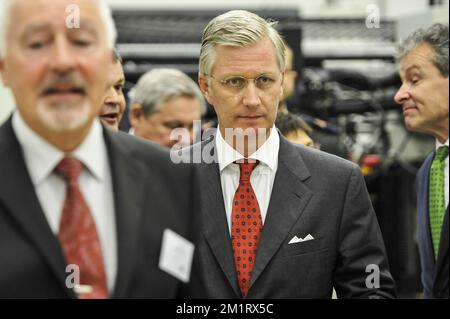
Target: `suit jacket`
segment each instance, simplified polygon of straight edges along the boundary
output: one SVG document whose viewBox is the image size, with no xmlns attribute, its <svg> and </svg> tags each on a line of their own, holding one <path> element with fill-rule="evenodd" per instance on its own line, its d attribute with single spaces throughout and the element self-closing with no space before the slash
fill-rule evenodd
<svg viewBox="0 0 450 319">
<path fill-rule="evenodd" d="M 182 288 L 181 282 L 158 268 L 163 230 L 169 228 L 186 238 L 190 238 L 189 222 L 191 213 L 191 185 L 192 169 L 182 165 L 173 165 L 167 152 L 149 143 L 123 133 L 118 133 L 104 128 L 104 136 L 109 157 L 112 177 L 117 230 L 117 250 L 118 268 L 114 291 L 111 297 L 120 298 L 174 298 Z M 61 247 L 57 238 L 52 232 L 40 205 L 24 161 L 21 148 L 14 133 L 10 118 L 0 129 L 0 298 L 74 298 L 75 294 L 65 286 L 66 275 L 65 271 L 66 265 Z"/>
<path fill-rule="evenodd" d="M 252 274 L 247 298 L 331 298 L 333 285 L 340 298 L 395 297 L 394 283 L 390 273 L 382 236 L 361 173 L 356 165 L 332 155 L 312 149 L 292 144 L 280 135 L 280 144 L 278 166 L 270 201 Z M 196 239 L 195 278 L 188 287 L 192 298 L 241 298 L 234 263 L 221 186 L 219 167 L 216 159 L 215 163 L 200 163 L 195 165 L 199 180 L 197 223 L 201 229 Z M 201 152 L 215 156 L 214 138 L 185 150 L 182 156 L 190 157 Z M 379 266 L 379 288 L 367 288 L 366 281 L 374 283 L 371 279 L 372 268 L 366 269 L 371 264 Z M 305 238 L 310 233 L 315 239 L 294 244 L 288 244 L 294 236 Z"/>
<path fill-rule="evenodd" d="M 447 207 L 444 217 L 437 261 L 436 262 L 430 229 L 428 193 L 429 193 L 429 174 L 432 162 L 436 152 L 432 152 L 426 159 L 419 170 L 417 177 L 418 185 L 418 227 L 417 232 L 418 244 L 422 274 L 422 282 L 424 290 L 424 294 L 425 298 L 449 298 L 449 208 Z"/>
</svg>

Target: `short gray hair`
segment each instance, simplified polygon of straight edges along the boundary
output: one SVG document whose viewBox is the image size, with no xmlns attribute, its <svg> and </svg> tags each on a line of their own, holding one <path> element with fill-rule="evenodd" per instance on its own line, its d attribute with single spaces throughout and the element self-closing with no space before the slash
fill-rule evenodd
<svg viewBox="0 0 450 319">
<path fill-rule="evenodd" d="M 432 47 L 434 54 L 432 58 L 433 63 L 444 77 L 449 77 L 449 26 L 440 23 L 436 23 L 426 29 L 419 28 L 410 35 L 399 45 L 397 59 L 400 60 L 404 58 L 410 51 L 422 44 L 427 43 Z"/>
<path fill-rule="evenodd" d="M 275 29 L 276 21 L 267 21 L 255 14 L 244 10 L 232 10 L 216 17 L 210 21 L 204 30 L 201 45 L 199 65 L 199 73 L 205 75 L 210 75 L 215 62 L 215 47 L 219 45 L 239 47 L 245 47 L 255 44 L 268 37 L 274 45 L 276 55 L 280 70 L 284 71 L 285 67 L 285 47 L 282 38 Z"/>
<path fill-rule="evenodd" d="M 105 27 L 106 34 L 108 47 L 111 49 L 114 47 L 115 42 L 117 38 L 117 32 L 114 21 L 112 17 L 111 10 L 106 0 L 93 0 L 99 5 L 100 16 Z M 0 57 L 5 56 L 7 48 L 7 43 L 6 39 L 8 28 L 10 27 L 9 14 L 11 4 L 15 0 L 0 0 Z"/>
<path fill-rule="evenodd" d="M 113 51 L 113 57 L 114 61 L 118 63 L 123 64 L 123 60 L 122 57 L 116 48 L 114 48 Z"/>
<path fill-rule="evenodd" d="M 206 113 L 206 104 L 203 96 L 197 84 L 189 76 L 177 69 L 167 68 L 156 68 L 141 76 L 137 83 L 129 93 L 130 102 L 132 109 L 134 104 L 140 104 L 146 117 L 159 110 L 166 101 L 182 96 L 187 96 L 197 99 L 200 105 L 202 115 Z"/>
</svg>

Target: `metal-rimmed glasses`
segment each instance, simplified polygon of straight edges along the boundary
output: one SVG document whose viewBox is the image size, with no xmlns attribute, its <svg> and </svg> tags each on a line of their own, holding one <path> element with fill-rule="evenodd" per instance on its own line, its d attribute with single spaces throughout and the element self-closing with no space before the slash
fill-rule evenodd
<svg viewBox="0 0 450 319">
<path fill-rule="evenodd" d="M 209 77 L 217 81 L 225 90 L 231 94 L 236 95 L 241 95 L 248 86 L 251 80 L 253 82 L 256 88 L 263 92 L 267 92 L 274 88 L 279 80 L 281 76 L 281 72 L 277 73 L 279 74 L 265 73 L 260 75 L 254 78 L 247 78 L 242 76 L 236 75 L 227 76 L 223 79 L 216 78 L 212 75 L 206 75 Z"/>
</svg>

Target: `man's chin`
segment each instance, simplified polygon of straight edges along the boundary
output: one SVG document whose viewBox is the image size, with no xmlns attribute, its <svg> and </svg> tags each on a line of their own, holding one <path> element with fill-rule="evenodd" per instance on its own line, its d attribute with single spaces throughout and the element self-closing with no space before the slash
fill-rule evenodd
<svg viewBox="0 0 450 319">
<path fill-rule="evenodd" d="M 404 118 L 404 122 L 407 129 L 414 132 L 420 132 L 420 129 L 417 127 L 419 126 L 417 122 L 413 117 L 409 116 L 408 116 Z"/>
<path fill-rule="evenodd" d="M 90 112 L 90 107 L 88 103 L 84 103 L 83 105 L 75 106 L 58 106 L 38 105 L 37 110 L 38 116 L 45 127 L 49 130 L 60 133 L 67 132 L 76 131 L 81 129 L 89 123 L 91 119 Z"/>
</svg>

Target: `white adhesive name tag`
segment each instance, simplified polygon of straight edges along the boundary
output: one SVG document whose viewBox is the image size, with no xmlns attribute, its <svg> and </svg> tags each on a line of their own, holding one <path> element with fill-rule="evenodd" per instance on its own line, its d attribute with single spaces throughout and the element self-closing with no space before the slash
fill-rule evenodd
<svg viewBox="0 0 450 319">
<path fill-rule="evenodd" d="M 194 244 L 184 238 L 170 229 L 165 229 L 163 235 L 160 259 L 159 262 L 159 268 L 180 280 L 186 283 L 189 282 L 192 263 L 194 250 Z"/>
</svg>

